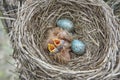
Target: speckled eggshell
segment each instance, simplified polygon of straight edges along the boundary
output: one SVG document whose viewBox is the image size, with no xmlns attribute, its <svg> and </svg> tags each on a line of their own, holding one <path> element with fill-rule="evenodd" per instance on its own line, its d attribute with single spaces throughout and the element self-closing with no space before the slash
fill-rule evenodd
<svg viewBox="0 0 120 80">
<path fill-rule="evenodd" d="M 73 25 L 74 27 L 73 22 L 68 19 L 59 19 L 57 22 L 57 26 L 64 29 L 68 31 L 72 31 L 73 29 Z"/>
<path fill-rule="evenodd" d="M 84 54 L 85 50 L 85 46 L 86 47 L 84 43 L 82 41 L 75 39 L 71 42 L 71 48 L 73 52 L 74 53 L 80 55 Z"/>
</svg>

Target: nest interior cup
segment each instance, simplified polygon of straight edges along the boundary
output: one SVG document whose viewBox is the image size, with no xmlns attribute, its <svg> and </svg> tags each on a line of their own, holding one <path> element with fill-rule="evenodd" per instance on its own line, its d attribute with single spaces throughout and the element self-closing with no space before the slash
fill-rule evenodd
<svg viewBox="0 0 120 80">
<path fill-rule="evenodd" d="M 79 80 L 102 79 L 100 80 L 115 78 L 117 79 L 120 72 L 120 53 L 118 49 L 119 33 L 119 26 L 111 10 L 108 5 L 101 0 L 36 0 L 32 2 L 27 1 L 23 4 L 22 8 L 19 9 L 18 14 L 19 14 L 16 20 L 13 25 L 13 27 L 10 34 L 11 36 L 11 40 L 13 44 L 14 52 L 13 56 L 18 63 L 18 71 L 20 75 L 21 80 L 24 78 L 24 80 L 75 80 Z M 48 30 L 49 30 L 56 27 L 56 21 L 63 18 L 65 18 L 71 20 L 74 24 L 75 32 L 78 37 L 77 36 L 78 39 L 83 41 L 86 45 L 86 49 L 85 54 L 81 56 L 71 55 L 72 57 L 71 61 L 68 64 L 64 65 L 59 64 L 54 62 L 54 61 L 49 58 L 49 53 L 48 51 L 44 49 L 45 44 L 44 44 L 48 36 Z"/>
</svg>

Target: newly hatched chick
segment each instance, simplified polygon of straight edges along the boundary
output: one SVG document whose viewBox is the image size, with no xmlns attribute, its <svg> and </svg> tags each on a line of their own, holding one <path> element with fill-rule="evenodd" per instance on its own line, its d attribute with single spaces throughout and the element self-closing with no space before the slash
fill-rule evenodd
<svg viewBox="0 0 120 80">
<path fill-rule="evenodd" d="M 70 41 L 72 40 L 72 36 L 70 36 L 70 34 L 63 30 L 57 27 L 57 28 L 52 29 L 48 31 L 48 37 L 45 43 L 48 47 L 45 47 L 49 50 L 51 57 L 52 58 L 54 58 L 52 59 L 59 63 L 63 64 L 68 62 L 69 60 L 70 62 L 70 52 L 69 54 L 70 50 Z"/>
<path fill-rule="evenodd" d="M 59 39 L 63 42 L 62 40 L 64 40 L 64 43 L 66 47 L 70 47 L 70 43 L 73 39 L 72 35 L 66 31 L 62 29 L 57 27 L 58 28 L 56 28 L 49 30 L 47 34 L 48 34 L 47 38 L 48 36 L 47 40 L 46 40 L 44 45 L 47 46 L 48 44 L 49 43 L 54 44 L 53 40 L 54 42 L 55 40 L 58 44 L 59 42 L 58 41 L 60 40 L 56 40 L 54 39 Z M 46 48 L 47 48 L 47 47 L 46 46 Z"/>
<path fill-rule="evenodd" d="M 71 45 L 69 43 L 63 40 L 57 39 L 53 39 L 53 43 L 55 44 L 49 44 L 48 42 L 48 49 L 50 53 L 51 58 L 57 62 L 63 64 L 68 62 L 69 60 L 70 62 L 70 53 L 69 55 L 70 48 L 69 50 L 70 46 L 67 45 Z"/>
</svg>

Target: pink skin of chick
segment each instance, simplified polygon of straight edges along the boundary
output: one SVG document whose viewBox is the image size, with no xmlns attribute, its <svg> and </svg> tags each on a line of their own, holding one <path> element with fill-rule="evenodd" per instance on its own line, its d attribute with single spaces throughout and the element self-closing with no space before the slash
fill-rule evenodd
<svg viewBox="0 0 120 80">
<path fill-rule="evenodd" d="M 58 28 L 55 28 L 51 30 L 47 33 L 49 34 L 48 37 L 48 38 L 45 44 L 49 44 L 48 43 L 54 44 L 53 39 L 56 39 L 57 38 L 61 40 L 62 41 L 64 41 L 64 43 L 60 45 L 64 47 L 62 48 L 64 49 L 60 50 L 60 52 L 56 53 L 53 57 L 54 60 L 59 63 L 63 64 L 68 62 L 69 60 L 70 62 L 70 52 L 69 54 L 70 50 L 70 43 L 72 39 L 72 35 L 71 37 L 68 32 L 67 32 L 62 29 Z"/>
</svg>

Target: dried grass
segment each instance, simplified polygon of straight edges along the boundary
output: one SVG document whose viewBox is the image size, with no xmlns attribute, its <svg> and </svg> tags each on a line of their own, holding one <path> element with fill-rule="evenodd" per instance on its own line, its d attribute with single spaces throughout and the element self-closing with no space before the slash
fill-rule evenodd
<svg viewBox="0 0 120 80">
<path fill-rule="evenodd" d="M 18 71 L 20 75 L 21 80 L 88 80 L 93 79 L 98 80 L 96 79 L 103 80 L 109 80 L 113 78 L 117 79 L 116 75 L 120 75 L 120 54 L 118 44 L 120 39 L 120 35 L 119 24 L 118 24 L 116 19 L 112 12 L 111 8 L 105 3 L 101 0 L 36 0 L 32 2 L 27 2 L 26 0 L 25 4 L 21 7 L 18 7 L 18 11 L 17 20 L 14 22 L 13 27 L 10 33 L 11 40 L 13 44 L 14 52 L 13 56 L 16 61 L 17 61 L 18 65 Z M 48 29 L 52 28 L 51 25 L 56 26 L 56 20 L 60 19 L 61 18 L 67 18 L 71 20 L 75 23 L 75 32 L 79 35 L 78 39 L 82 40 L 86 43 L 87 47 L 85 55 L 81 56 L 76 56 L 66 65 L 62 65 L 52 61 L 53 60 L 49 59 L 49 56 L 47 56 L 48 52 L 43 49 L 43 44 L 42 44 L 45 38 L 46 32 Z"/>
</svg>

